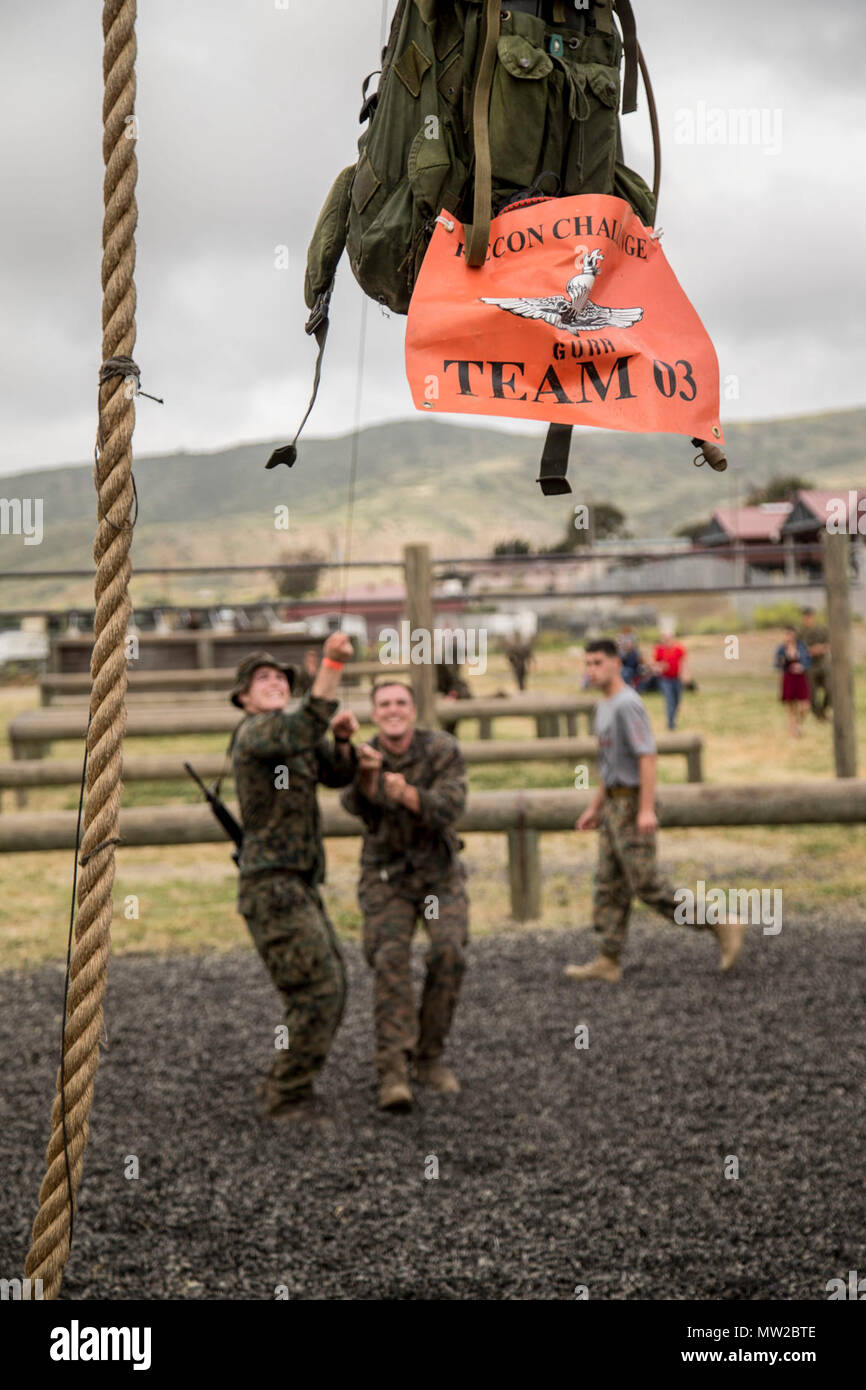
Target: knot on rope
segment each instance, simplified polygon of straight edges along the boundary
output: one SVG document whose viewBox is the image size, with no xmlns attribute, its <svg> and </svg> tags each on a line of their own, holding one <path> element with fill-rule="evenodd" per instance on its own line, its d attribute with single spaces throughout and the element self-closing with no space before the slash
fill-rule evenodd
<svg viewBox="0 0 866 1390">
<path fill-rule="evenodd" d="M 142 391 L 140 387 L 140 368 L 130 356 L 119 355 L 107 358 L 101 365 L 98 378 L 100 386 L 114 378 L 131 379 L 135 381 L 135 389 L 132 395 L 136 396 L 140 395 L 164 405 L 164 399 Z"/>
</svg>

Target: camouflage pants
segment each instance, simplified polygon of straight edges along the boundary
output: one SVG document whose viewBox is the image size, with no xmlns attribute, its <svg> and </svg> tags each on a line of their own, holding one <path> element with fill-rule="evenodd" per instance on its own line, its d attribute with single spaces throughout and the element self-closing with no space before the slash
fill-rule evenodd
<svg viewBox="0 0 866 1390">
<path fill-rule="evenodd" d="M 593 927 L 603 936 L 601 949 L 605 956 L 618 960 L 624 947 L 633 897 L 637 897 L 673 922 L 677 905 L 672 886 L 659 872 L 656 860 L 657 836 L 640 834 L 636 826 L 638 795 L 636 791 L 633 795 L 607 797 L 601 815 L 593 907 Z"/>
<path fill-rule="evenodd" d="M 827 711 L 831 708 L 832 696 L 828 669 L 822 665 L 815 665 L 806 672 L 810 695 L 810 704 L 813 714 L 820 719 L 827 719 Z"/>
<path fill-rule="evenodd" d="M 345 969 L 335 933 L 318 890 L 300 873 L 281 870 L 241 880 L 237 909 L 244 916 L 256 946 L 285 1005 L 284 1022 L 288 1031 L 288 1048 L 279 1048 L 269 1074 L 268 1092 L 271 1102 L 310 1094 L 314 1077 L 323 1065 L 342 1017 L 346 993 Z"/>
<path fill-rule="evenodd" d="M 464 947 L 468 938 L 468 902 L 462 865 L 441 876 L 407 874 L 392 882 L 384 882 L 370 871 L 363 872 L 359 885 L 359 901 L 363 914 L 363 947 L 366 960 L 375 971 L 374 994 L 375 1062 L 380 1076 L 393 1069 L 402 1073 L 409 1059 L 432 1060 L 441 1057 L 451 1024 L 465 968 Z M 426 975 L 419 1010 L 414 1003 L 410 971 L 411 943 L 419 918 L 429 934 L 430 944 L 425 957 Z"/>
</svg>

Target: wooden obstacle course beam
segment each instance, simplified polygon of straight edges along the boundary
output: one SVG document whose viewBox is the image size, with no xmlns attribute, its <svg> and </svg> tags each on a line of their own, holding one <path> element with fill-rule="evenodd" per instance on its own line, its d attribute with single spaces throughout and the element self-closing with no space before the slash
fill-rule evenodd
<svg viewBox="0 0 866 1390">
<path fill-rule="evenodd" d="M 558 738 L 550 739 L 471 741 L 461 743 L 461 751 L 467 765 L 493 765 L 518 762 L 565 762 L 573 765 L 597 763 L 598 751 L 596 740 L 584 737 L 572 739 Z M 0 791 L 75 785 L 80 782 L 81 766 L 79 759 L 32 759 L 0 763 Z M 123 758 L 123 781 L 128 782 L 189 780 L 183 766 L 184 758 L 180 753 L 143 756 L 134 754 Z M 674 733 L 659 736 L 657 743 L 659 756 L 685 756 L 688 782 L 701 782 L 703 742 L 702 735 Z M 231 780 L 231 765 L 224 754 L 200 753 L 189 758 L 202 779 L 210 779 L 225 774 L 226 781 Z"/>
<path fill-rule="evenodd" d="M 129 710 L 126 737 L 138 737 L 180 735 L 207 733 L 230 733 L 243 715 L 227 701 L 222 705 L 171 704 L 149 707 L 138 706 Z M 566 698 L 542 696 L 500 698 L 482 698 L 452 701 L 439 698 L 436 702 L 437 718 L 457 723 L 467 719 L 534 718 L 547 715 L 592 714 L 597 701 L 587 697 Z M 51 707 L 26 711 L 15 716 L 9 723 L 9 739 L 16 757 L 15 746 L 47 744 L 57 741 L 82 739 L 86 729 L 88 710 L 83 706 L 74 710 Z M 370 723 L 371 703 L 369 698 L 342 701 L 341 708 L 353 711 L 362 723 Z M 298 702 L 294 701 L 287 707 L 291 710 L 297 708 Z"/>
<path fill-rule="evenodd" d="M 812 781 L 799 783 L 664 786 L 659 793 L 660 824 L 666 828 L 724 827 L 809 824 L 866 824 L 866 779 Z M 592 790 L 570 791 L 531 790 L 472 792 L 457 828 L 462 833 L 522 832 L 523 841 L 512 837 L 509 870 L 512 892 L 512 912 L 517 920 L 528 920 L 519 914 L 540 911 L 540 869 L 537 832 L 568 832 L 593 795 Z M 121 809 L 120 818 L 121 847 L 229 842 L 207 806 L 180 806 Z M 76 812 L 41 812 L 0 816 L 0 853 L 23 853 L 72 849 L 75 841 Z M 344 811 L 334 799 L 322 805 L 323 832 L 326 837 L 358 836 L 361 832 L 361 822 Z"/>
<path fill-rule="evenodd" d="M 128 694 L 137 696 L 158 695 L 172 692 L 191 693 L 204 692 L 227 695 L 234 682 L 235 668 L 217 667 L 203 669 L 193 668 L 181 670 L 137 670 L 133 662 L 128 669 Z M 52 707 L 58 699 L 79 697 L 85 703 L 90 691 L 90 678 L 88 673 L 47 673 L 39 679 L 40 703 L 42 707 Z M 378 661 L 348 662 L 343 675 L 377 678 L 386 674 L 404 677 L 412 669 L 407 665 L 384 665 Z"/>
</svg>

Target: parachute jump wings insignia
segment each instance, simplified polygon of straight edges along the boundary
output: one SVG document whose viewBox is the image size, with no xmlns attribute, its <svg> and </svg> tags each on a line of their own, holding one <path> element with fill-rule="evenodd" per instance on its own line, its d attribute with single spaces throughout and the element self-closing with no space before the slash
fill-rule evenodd
<svg viewBox="0 0 866 1390">
<path fill-rule="evenodd" d="M 576 334 L 582 331 L 595 330 L 607 327 L 629 328 L 643 317 L 643 308 L 612 308 L 595 304 L 589 297 L 604 257 L 600 251 L 585 252 L 579 272 L 566 285 L 566 296 L 558 295 L 534 298 L 482 298 L 480 302 L 493 305 L 503 310 L 525 318 L 543 320 L 555 328 Z"/>
</svg>

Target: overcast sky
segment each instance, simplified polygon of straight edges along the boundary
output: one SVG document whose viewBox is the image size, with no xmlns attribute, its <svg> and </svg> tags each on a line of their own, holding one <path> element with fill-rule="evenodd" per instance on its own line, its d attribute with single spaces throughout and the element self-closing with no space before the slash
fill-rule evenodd
<svg viewBox="0 0 866 1390">
<path fill-rule="evenodd" d="M 141 401 L 135 435 L 136 453 L 219 448 L 240 441 L 291 436 L 309 393 L 314 351 L 304 332 L 303 277 L 306 243 L 335 174 L 355 158 L 361 79 L 378 65 L 383 0 L 138 0 L 138 360 L 144 389 L 165 397 L 165 407 Z M 864 148 L 866 4 L 854 0 L 634 0 L 639 32 L 660 107 L 664 161 L 660 216 L 666 254 L 716 342 L 722 378 L 737 377 L 740 398 L 723 401 L 723 419 L 752 419 L 864 404 Z M 0 0 L 0 166 L 3 212 L 0 222 L 0 472 L 86 460 L 92 453 L 100 341 L 102 5 L 90 0 Z M 344 259 L 338 277 L 324 381 L 309 433 L 338 434 L 354 424 L 361 295 Z M 369 306 L 361 421 L 369 423 L 414 415 L 402 364 L 404 319 Z M 746 145 L 682 143 L 687 112 L 699 130 L 713 107 L 762 109 L 765 139 Z M 624 119 L 626 159 L 651 179 L 651 151 L 644 95 L 637 113 Z M 275 247 L 289 247 L 289 270 L 275 269 Z"/>
</svg>

